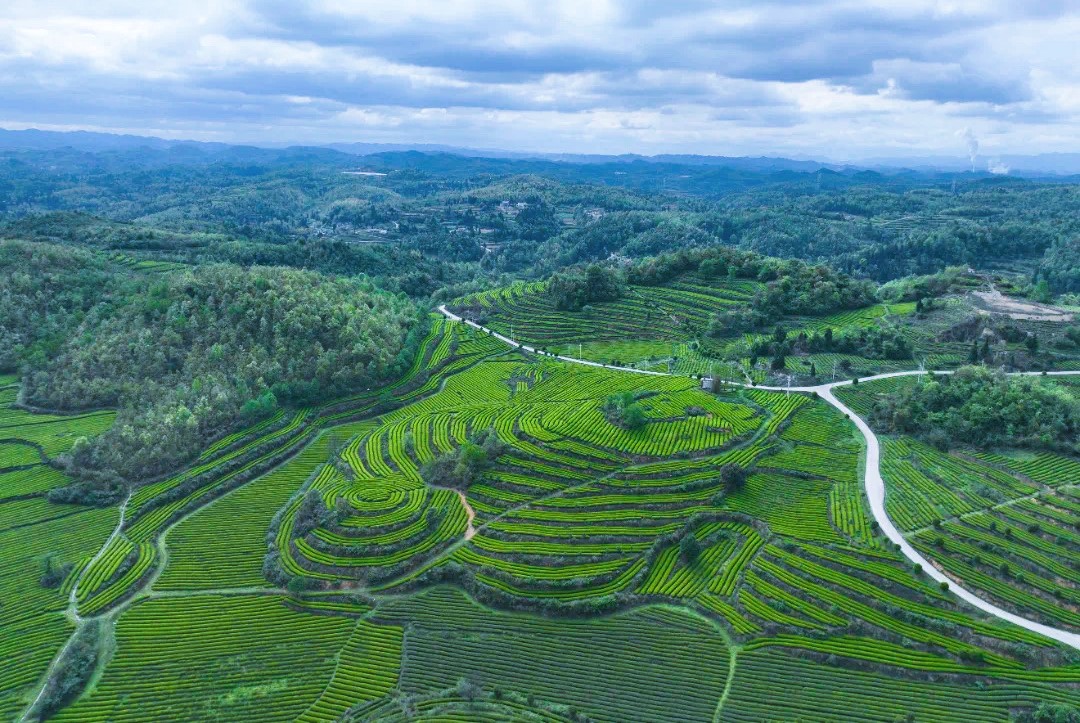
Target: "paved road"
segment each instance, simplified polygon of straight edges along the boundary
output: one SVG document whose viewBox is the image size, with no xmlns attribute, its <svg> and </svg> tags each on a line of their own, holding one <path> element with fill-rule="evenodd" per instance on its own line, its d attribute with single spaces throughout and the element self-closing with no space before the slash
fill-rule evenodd
<svg viewBox="0 0 1080 723">
<path fill-rule="evenodd" d="M 911 561 L 920 565 L 925 573 L 937 582 L 947 582 L 951 591 L 966 602 L 992 615 L 1074 647 L 1080 650 L 1080 635 L 1032 621 L 996 606 L 962 587 L 935 567 L 907 542 L 891 521 L 885 510 L 886 488 L 880 472 L 880 447 L 878 439 L 866 422 L 835 397 L 832 390 L 843 383 L 821 387 L 818 392 L 821 397 L 845 414 L 854 422 L 866 440 L 867 452 L 864 485 L 873 515 L 883 533 L 893 542 L 899 545 L 901 552 Z"/>
<path fill-rule="evenodd" d="M 756 388 L 777 391 L 814 393 L 849 417 L 856 425 L 866 440 L 867 450 L 864 485 L 873 515 L 879 527 L 889 540 L 898 545 L 907 559 L 921 566 L 924 572 L 935 581 L 948 583 L 950 591 L 971 605 L 991 615 L 1071 646 L 1080 650 L 1080 634 L 1037 623 L 998 607 L 967 590 L 939 570 L 907 542 L 888 516 L 885 509 L 886 488 L 880 472 L 880 445 L 877 437 L 866 422 L 835 397 L 833 390 L 837 387 L 852 384 L 849 380 L 814 386 L 792 387 L 756 386 Z M 563 361 L 636 373 L 669 376 L 662 372 L 649 372 L 621 367 L 611 367 L 595 362 L 568 357 L 558 356 Z M 508 344 L 532 353 L 536 350 L 498 334 L 472 321 L 464 320 L 468 325 L 489 333 Z M 926 374 L 921 370 L 888 373 L 862 378 L 859 382 L 870 382 L 881 379 Z M 459 321 L 463 320 L 440 305 L 439 311 L 452 320 Z M 1077 375 L 1080 371 L 1047 372 L 1052 376 Z M 1041 375 L 1041 372 L 1023 372 L 1015 375 Z M 951 371 L 944 371 L 937 374 L 951 374 Z"/>
<path fill-rule="evenodd" d="M 487 333 L 509 345 L 522 350 L 533 353 L 544 353 L 532 347 L 523 344 L 480 325 L 470 320 L 465 320 L 449 311 L 443 304 L 437 308 L 446 317 L 454 321 L 462 321 L 466 324 L 476 329 Z M 552 354 L 547 354 L 549 357 L 569 362 L 593 367 L 615 369 L 626 372 L 657 376 L 672 376 L 668 373 L 623 367 L 617 367 L 597 362 Z"/>
</svg>

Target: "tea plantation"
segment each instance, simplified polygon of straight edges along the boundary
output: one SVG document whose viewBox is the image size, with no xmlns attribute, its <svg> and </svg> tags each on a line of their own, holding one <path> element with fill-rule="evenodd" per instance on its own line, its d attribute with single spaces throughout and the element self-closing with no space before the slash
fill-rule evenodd
<svg viewBox="0 0 1080 723">
<path fill-rule="evenodd" d="M 849 419 L 814 395 L 729 385 L 709 394 L 691 376 L 661 376 L 579 365 L 515 349 L 484 332 L 435 314 L 411 370 L 392 384 L 318 406 L 282 409 L 244 429 L 228 429 L 189 466 L 99 507 L 49 501 L 44 494 L 70 483 L 54 462 L 78 437 L 99 434 L 113 422 L 108 410 L 68 416 L 30 413 L 17 406 L 18 380 L 0 377 L 0 719 L 80 721 L 148 720 L 385 721 L 426 720 L 612 721 L 1001 721 L 1041 703 L 1080 705 L 1080 651 L 969 607 L 906 560 L 879 531 L 862 492 L 863 440 Z M 946 454 L 914 438 L 888 437 L 882 449 L 888 512 L 908 540 L 949 574 L 1002 605 L 1065 630 L 1078 630 L 1079 462 L 1066 454 L 999 451 Z M 693 320 L 700 301 L 735 304 L 755 290 L 749 281 L 719 288 L 687 281 L 619 302 L 606 340 L 634 339 L 662 308 Z M 538 346 L 577 343 L 590 329 L 543 306 L 534 285 L 520 285 L 474 298 L 497 318 L 508 308 L 535 315 L 529 331 Z M 861 416 L 881 387 L 915 382 L 891 380 L 842 388 L 843 399 Z M 870 324 L 911 310 L 878 305 L 828 321 L 840 325 Z M 620 413 L 627 405 L 640 411 L 637 422 Z"/>
</svg>

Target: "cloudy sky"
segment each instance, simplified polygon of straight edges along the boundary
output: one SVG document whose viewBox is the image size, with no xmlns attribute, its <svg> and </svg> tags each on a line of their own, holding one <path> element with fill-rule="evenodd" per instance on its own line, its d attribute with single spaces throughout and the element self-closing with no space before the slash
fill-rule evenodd
<svg viewBox="0 0 1080 723">
<path fill-rule="evenodd" d="M 205 140 L 320 143 L 338 141 L 433 143 L 540 151 L 795 155 L 837 159 L 932 154 L 963 156 L 978 143 L 980 166 L 996 154 L 1080 151 L 1080 0 L 899 0 L 829 0 L 798 2 L 657 0 L 249 0 L 84 1 L 6 0 L 0 6 L 0 127 L 103 130 Z"/>
</svg>

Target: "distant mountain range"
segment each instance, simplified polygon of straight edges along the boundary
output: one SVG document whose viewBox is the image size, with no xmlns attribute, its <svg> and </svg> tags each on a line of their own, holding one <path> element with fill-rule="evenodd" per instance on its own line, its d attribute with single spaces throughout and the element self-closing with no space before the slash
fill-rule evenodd
<svg viewBox="0 0 1080 723">
<path fill-rule="evenodd" d="M 211 160 L 216 156 L 227 156 L 234 161 L 246 156 L 254 160 L 271 155 L 300 157 L 311 154 L 322 157 L 321 150 L 354 156 L 394 155 L 404 152 L 417 152 L 431 155 L 446 154 L 460 157 L 596 165 L 645 163 L 678 166 L 714 166 L 755 173 L 770 174 L 781 172 L 814 173 L 821 170 L 849 173 L 870 170 L 889 175 L 909 170 L 924 173 L 963 173 L 972 171 L 972 161 L 966 157 L 928 156 L 868 158 L 849 163 L 775 157 L 733 157 L 686 154 L 665 154 L 650 156 L 635 154 L 610 155 L 594 154 L 540 153 L 416 143 L 338 143 L 310 145 L 264 144 L 238 144 L 166 139 L 155 137 L 78 131 L 68 132 L 0 129 L 0 151 L 71 149 L 90 153 L 129 152 L 137 150 L 170 151 L 170 155 L 198 157 Z M 982 175 L 1008 175 L 1030 177 L 1080 175 L 1080 153 L 1045 153 L 1034 155 L 1006 155 L 975 158 L 974 173 Z"/>
</svg>

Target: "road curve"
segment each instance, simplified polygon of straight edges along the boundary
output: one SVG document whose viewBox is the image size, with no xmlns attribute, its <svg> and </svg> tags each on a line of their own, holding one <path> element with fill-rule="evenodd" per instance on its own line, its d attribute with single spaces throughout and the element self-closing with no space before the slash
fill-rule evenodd
<svg viewBox="0 0 1080 723">
<path fill-rule="evenodd" d="M 856 424 L 866 441 L 865 489 L 872 513 L 881 530 L 889 540 L 898 545 L 902 553 L 911 561 L 921 566 L 922 570 L 935 581 L 947 583 L 951 591 L 967 603 L 989 614 L 1071 646 L 1080 650 L 1080 635 L 1032 621 L 996 606 L 962 587 L 939 570 L 908 543 L 894 525 L 885 510 L 886 488 L 880 472 L 880 447 L 878 439 L 867 423 L 834 396 L 832 389 L 835 385 L 828 385 L 818 392 L 821 397 L 846 415 Z"/>
<path fill-rule="evenodd" d="M 866 422 L 833 395 L 833 388 L 853 384 L 849 380 L 814 386 L 788 387 L 759 386 L 755 388 L 774 391 L 814 393 L 846 415 L 857 427 L 866 441 L 866 458 L 864 486 L 872 513 L 880 529 L 890 541 L 896 544 L 907 559 L 921 567 L 925 574 L 937 582 L 948 582 L 949 590 L 969 604 L 991 615 L 1080 650 L 1080 635 L 1033 621 L 1003 609 L 975 595 L 944 574 L 909 544 L 892 522 L 885 509 L 886 488 L 880 472 L 880 445 L 877 437 Z M 537 351 L 508 338 L 469 320 L 465 320 L 449 311 L 442 305 L 438 310 L 451 320 L 462 321 L 477 329 L 491 334 L 509 345 L 531 352 Z M 662 376 L 673 376 L 663 372 L 652 372 L 621 367 L 614 367 L 591 361 L 562 356 L 554 356 L 563 361 L 630 372 Z M 951 375 L 951 371 L 928 372 L 921 370 L 887 373 L 861 378 L 860 382 L 870 382 L 882 379 L 931 373 Z M 1080 371 L 1046 372 L 1048 376 L 1078 375 Z M 1014 376 L 1037 376 L 1043 372 L 1018 372 Z M 744 388 L 750 385 L 733 384 Z"/>
</svg>

